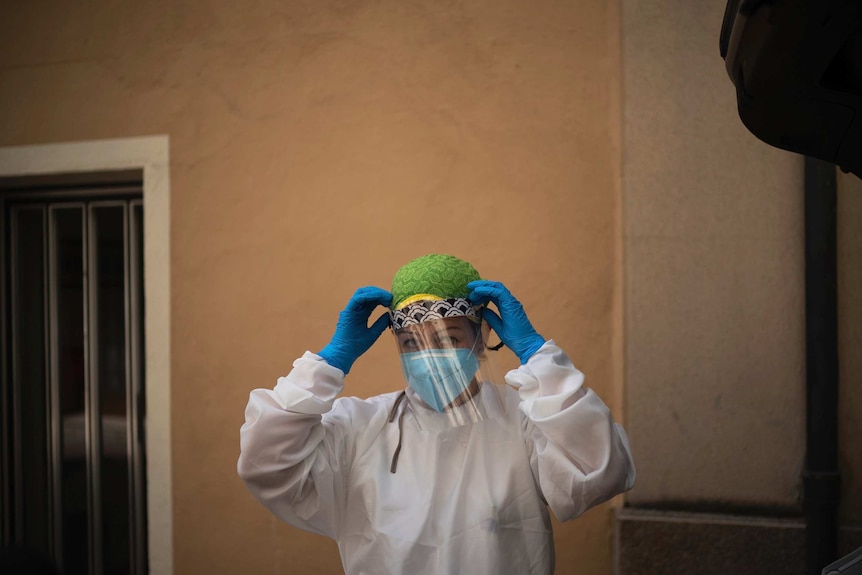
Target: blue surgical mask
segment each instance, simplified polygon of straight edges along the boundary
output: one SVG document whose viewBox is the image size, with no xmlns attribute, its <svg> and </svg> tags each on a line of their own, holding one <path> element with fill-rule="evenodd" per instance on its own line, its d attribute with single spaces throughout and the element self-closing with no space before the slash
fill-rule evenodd
<svg viewBox="0 0 862 575">
<path fill-rule="evenodd" d="M 434 349 L 411 352 L 401 354 L 401 362 L 409 385 L 425 403 L 438 412 L 442 412 L 446 407 L 468 387 L 479 368 L 479 360 L 469 348 L 454 348 L 452 349 Z"/>
</svg>

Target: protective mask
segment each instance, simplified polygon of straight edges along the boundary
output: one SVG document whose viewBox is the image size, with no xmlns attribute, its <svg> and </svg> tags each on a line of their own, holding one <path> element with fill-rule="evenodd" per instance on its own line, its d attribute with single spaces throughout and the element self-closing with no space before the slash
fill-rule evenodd
<svg viewBox="0 0 862 575">
<path fill-rule="evenodd" d="M 401 362 L 409 385 L 419 395 L 422 400 L 439 413 L 468 387 L 479 368 L 479 362 L 472 350 L 465 348 L 454 348 L 452 349 L 434 349 L 411 352 L 401 354 Z"/>
</svg>

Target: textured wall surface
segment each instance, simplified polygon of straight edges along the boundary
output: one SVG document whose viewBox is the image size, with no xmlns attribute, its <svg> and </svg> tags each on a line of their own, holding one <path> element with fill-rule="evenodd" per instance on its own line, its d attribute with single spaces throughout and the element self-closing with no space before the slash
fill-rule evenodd
<svg viewBox="0 0 862 575">
<path fill-rule="evenodd" d="M 765 572 L 786 575 L 806 574 L 806 559 L 805 524 L 802 518 L 767 518 L 748 515 L 742 516 L 618 508 L 614 537 L 623 542 L 615 562 L 615 575 L 665 575 L 669 573 L 696 573 L 706 575 L 759 575 Z M 846 526 L 837 532 L 837 556 L 842 558 L 862 546 L 862 528 Z"/>
<path fill-rule="evenodd" d="M 388 283 L 398 265 L 430 251 L 449 251 L 472 261 L 484 276 L 505 281 L 522 300 L 539 330 L 568 350 L 593 387 L 613 406 L 618 402 L 619 355 L 618 210 L 619 45 L 614 11 L 603 0 L 542 4 L 513 0 L 473 2 L 228 1 L 224 0 L 71 3 L 45 0 L 0 3 L 0 146 L 167 134 L 170 138 L 174 547 L 175 573 L 337 573 L 341 566 L 333 543 L 282 525 L 252 499 L 237 477 L 238 431 L 249 390 L 274 384 L 304 350 L 322 348 L 354 287 Z M 556 530 L 559 573 L 601 574 L 609 572 L 611 518 L 606 506 Z M 403 386 L 393 343 L 384 337 L 351 371 L 346 393 L 365 396 Z M 517 362 L 501 351 L 501 372 Z"/>
<path fill-rule="evenodd" d="M 663 575 L 671 573 L 697 573 L 705 575 L 757 575 L 767 572 L 795 575 L 805 575 L 805 527 L 803 521 L 796 519 L 771 519 L 678 513 L 657 512 L 625 509 L 618 514 L 617 536 L 626 542 L 618 559 L 619 575 Z"/>
<path fill-rule="evenodd" d="M 622 2 L 623 76 L 623 191 L 625 266 L 625 369 L 627 421 L 639 470 L 639 482 L 627 500 L 633 504 L 692 507 L 793 508 L 797 503 L 804 452 L 804 300 L 802 204 L 802 161 L 799 156 L 769 147 L 752 136 L 737 118 L 734 90 L 719 54 L 718 38 L 725 3 L 676 0 L 626 0 Z"/>
</svg>

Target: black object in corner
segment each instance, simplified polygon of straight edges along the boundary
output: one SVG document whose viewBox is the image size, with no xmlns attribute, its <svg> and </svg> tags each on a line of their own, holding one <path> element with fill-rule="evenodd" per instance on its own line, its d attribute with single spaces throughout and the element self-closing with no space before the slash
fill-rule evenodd
<svg viewBox="0 0 862 575">
<path fill-rule="evenodd" d="M 860 548 L 851 553 L 839 560 L 829 565 L 822 570 L 822 575 L 862 575 L 862 546 Z"/>
<path fill-rule="evenodd" d="M 720 37 L 720 50 L 730 77 L 736 88 L 739 115 L 744 125 L 758 138 L 773 146 L 833 163 L 845 171 L 862 178 L 862 0 L 728 0 Z"/>
</svg>

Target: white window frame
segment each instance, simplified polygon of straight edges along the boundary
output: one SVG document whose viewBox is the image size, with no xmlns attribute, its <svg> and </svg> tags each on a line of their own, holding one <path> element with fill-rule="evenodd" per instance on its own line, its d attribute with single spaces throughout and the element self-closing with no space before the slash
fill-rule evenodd
<svg viewBox="0 0 862 575">
<path fill-rule="evenodd" d="M 145 332 L 146 406 L 145 436 L 149 573 L 156 575 L 173 575 L 170 390 L 170 227 L 169 139 L 165 135 L 143 137 L 0 148 L 0 177 L 30 176 L 79 172 L 101 172 L 113 170 L 138 169 L 143 171 L 145 306 L 144 328 Z"/>
</svg>

